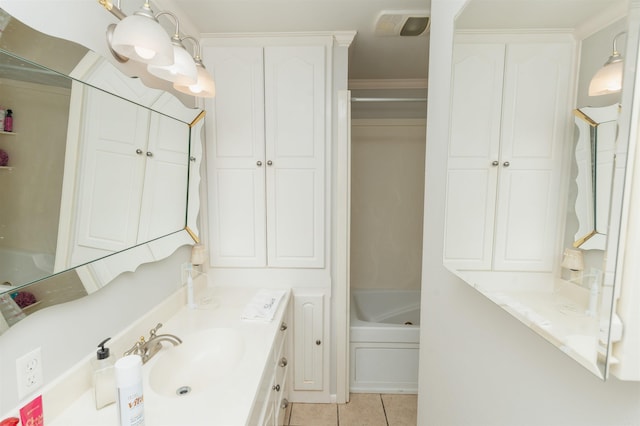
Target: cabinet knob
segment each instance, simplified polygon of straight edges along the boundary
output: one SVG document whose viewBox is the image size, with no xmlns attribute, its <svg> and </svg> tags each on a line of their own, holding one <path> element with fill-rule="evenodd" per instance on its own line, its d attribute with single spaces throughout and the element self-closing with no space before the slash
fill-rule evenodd
<svg viewBox="0 0 640 426">
<path fill-rule="evenodd" d="M 288 327 L 286 323 L 284 322 L 282 322 L 280 328 L 281 331 L 285 331 Z"/>
<path fill-rule="evenodd" d="M 192 156 L 189 157 L 189 158 L 191 162 L 195 162 L 196 161 L 196 157 Z"/>
<path fill-rule="evenodd" d="M 151 152 L 146 152 L 146 156 L 149 157 L 153 157 L 153 153 Z"/>
<path fill-rule="evenodd" d="M 276 390 L 274 391 L 278 392 L 280 391 L 280 386 L 281 385 L 277 384 L 273 386 L 272 385 L 272 390 Z"/>
<path fill-rule="evenodd" d="M 508 167 L 510 166 L 510 162 L 506 161 L 503 163 L 503 167 Z"/>
<path fill-rule="evenodd" d="M 322 341 L 321 343 L 321 340 L 316 340 L 315 344 L 319 346 L 320 344 L 321 346 Z"/>
<path fill-rule="evenodd" d="M 262 161 L 257 161 L 256 164 L 258 167 L 262 166 Z"/>
<path fill-rule="evenodd" d="M 491 163 L 493 165 L 491 166 L 495 166 L 494 167 L 499 165 L 499 161 L 495 160 Z"/>
<path fill-rule="evenodd" d="M 287 358 L 286 357 L 282 357 L 279 364 L 280 367 L 284 367 L 287 366 L 288 362 Z"/>
<path fill-rule="evenodd" d="M 140 149 L 136 149 L 135 153 L 139 155 L 140 155 L 144 152 Z"/>
<path fill-rule="evenodd" d="M 286 409 L 288 407 L 289 403 L 288 399 L 284 398 L 281 403 L 280 407 L 282 408 L 280 409 Z"/>
<path fill-rule="evenodd" d="M 274 165 L 273 164 L 272 160 L 268 160 L 267 163 L 268 166 Z"/>
</svg>

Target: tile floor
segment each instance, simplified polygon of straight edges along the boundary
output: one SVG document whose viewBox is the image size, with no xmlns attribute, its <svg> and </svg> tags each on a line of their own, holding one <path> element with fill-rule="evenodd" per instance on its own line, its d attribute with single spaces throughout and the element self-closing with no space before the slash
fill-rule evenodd
<svg viewBox="0 0 640 426">
<path fill-rule="evenodd" d="M 346 404 L 317 404 L 293 403 L 289 415 L 289 419 L 285 419 L 285 425 L 296 426 L 416 426 L 417 420 L 417 395 L 395 394 L 361 394 L 355 393 L 350 395 L 350 402 Z"/>
</svg>

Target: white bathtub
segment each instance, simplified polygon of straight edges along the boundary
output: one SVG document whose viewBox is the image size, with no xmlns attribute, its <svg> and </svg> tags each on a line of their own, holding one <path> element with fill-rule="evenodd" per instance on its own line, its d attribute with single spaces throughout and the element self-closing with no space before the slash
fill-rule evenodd
<svg viewBox="0 0 640 426">
<path fill-rule="evenodd" d="M 350 361 L 350 391 L 356 393 L 417 393 L 418 385 L 420 302 L 420 292 L 407 290 L 366 290 L 356 289 L 351 291 Z"/>
</svg>

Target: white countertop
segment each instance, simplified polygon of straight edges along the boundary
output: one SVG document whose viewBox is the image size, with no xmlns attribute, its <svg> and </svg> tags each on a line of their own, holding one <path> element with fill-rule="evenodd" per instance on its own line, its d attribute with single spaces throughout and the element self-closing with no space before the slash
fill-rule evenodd
<svg viewBox="0 0 640 426">
<path fill-rule="evenodd" d="M 247 304 L 259 289 L 238 287 L 214 287 L 212 291 L 212 303 L 191 311 L 183 306 L 170 318 L 146 318 L 150 329 L 160 322 L 164 323 L 158 334 L 174 334 L 182 339 L 195 331 L 212 328 L 231 328 L 242 336 L 244 348 L 235 365 L 215 375 L 215 383 L 205 389 L 182 396 L 164 396 L 154 392 L 149 383 L 148 373 L 162 356 L 162 351 L 143 366 L 143 385 L 145 421 L 146 426 L 163 425 L 246 425 L 249 418 L 257 391 L 288 301 L 289 292 L 283 299 L 273 320 L 269 323 L 241 320 L 241 314 Z M 94 425 L 113 425 L 118 423 L 116 404 L 98 410 L 94 409 L 93 388 L 88 388 L 53 420 L 46 417 L 47 409 L 45 400 L 45 421 L 52 426 Z M 215 370 L 216 364 L 209 367 Z M 131 341 L 129 347 L 136 341 Z"/>
</svg>

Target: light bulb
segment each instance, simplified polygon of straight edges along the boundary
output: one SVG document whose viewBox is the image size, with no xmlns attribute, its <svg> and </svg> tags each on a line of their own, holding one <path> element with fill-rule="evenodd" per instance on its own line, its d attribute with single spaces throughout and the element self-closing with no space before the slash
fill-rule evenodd
<svg viewBox="0 0 640 426">
<path fill-rule="evenodd" d="M 153 50 L 138 46 L 135 46 L 134 48 L 137 55 L 142 58 L 148 60 L 152 59 L 156 54 L 157 53 Z"/>
</svg>

